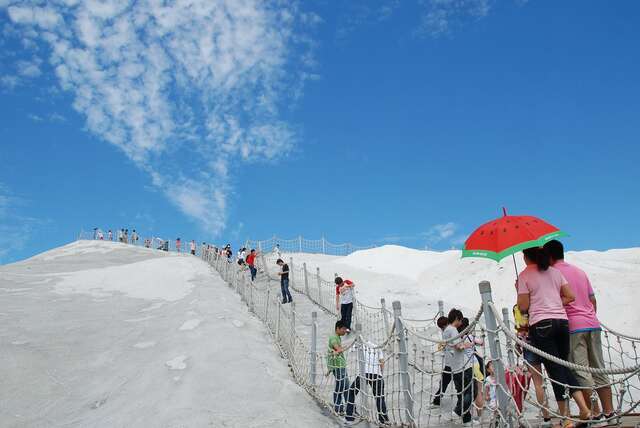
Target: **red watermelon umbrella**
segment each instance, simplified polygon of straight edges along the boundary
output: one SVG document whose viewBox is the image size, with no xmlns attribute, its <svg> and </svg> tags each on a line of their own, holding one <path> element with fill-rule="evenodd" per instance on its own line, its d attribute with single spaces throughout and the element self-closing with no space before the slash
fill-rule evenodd
<svg viewBox="0 0 640 428">
<path fill-rule="evenodd" d="M 499 261 L 508 256 L 528 248 L 543 246 L 548 241 L 567 235 L 556 227 L 539 218 L 532 216 L 514 216 L 508 215 L 503 207 L 503 217 L 487 222 L 475 230 L 466 241 L 462 253 L 462 257 L 475 257 L 486 258 Z"/>
</svg>

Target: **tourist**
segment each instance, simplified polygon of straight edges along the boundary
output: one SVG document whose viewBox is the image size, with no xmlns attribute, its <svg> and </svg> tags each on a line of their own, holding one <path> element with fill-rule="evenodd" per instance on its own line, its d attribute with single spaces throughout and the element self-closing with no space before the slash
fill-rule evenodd
<svg viewBox="0 0 640 428">
<path fill-rule="evenodd" d="M 522 354 L 527 370 L 534 385 L 534 390 L 536 395 L 536 399 L 541 408 L 543 419 L 542 428 L 550 426 L 551 420 L 551 416 L 547 407 L 547 399 L 544 387 L 544 379 L 542 375 L 542 358 L 535 353 L 519 346 L 517 346 L 518 351 Z M 529 336 L 528 327 L 529 329 L 527 318 L 523 316 L 516 303 L 513 308 L 513 312 L 515 323 L 516 335 L 524 342 L 531 344 L 531 340 Z M 528 381 L 526 385 L 522 385 L 524 389 L 528 389 Z"/>
<path fill-rule="evenodd" d="M 451 309 L 448 315 L 448 319 L 449 323 L 443 333 L 443 342 L 452 355 L 450 363 L 454 385 L 457 393 L 457 401 L 454 410 L 455 415 L 462 416 L 463 426 L 471 426 L 475 424 L 471 415 L 471 407 L 474 396 L 473 377 L 473 369 L 465 351 L 471 345 L 463 340 L 459 335 L 458 328 L 462 324 L 463 316 L 462 312 L 457 309 Z"/>
<path fill-rule="evenodd" d="M 377 348 L 373 343 L 369 342 L 361 345 L 362 353 L 364 364 L 365 381 L 371 388 L 376 403 L 376 407 L 379 424 L 387 424 L 389 421 L 386 404 L 384 388 L 383 370 L 384 368 L 384 356 L 381 349 Z M 361 379 L 358 375 L 349 388 L 347 396 L 346 419 L 347 423 L 351 423 L 354 421 L 355 405 L 356 396 L 361 391 Z"/>
<path fill-rule="evenodd" d="M 523 250 L 526 267 L 518 277 L 518 306 L 521 311 L 528 312 L 529 324 L 529 334 L 533 346 L 551 355 L 561 359 L 567 361 L 569 356 L 569 327 L 564 305 L 573 302 L 575 298 L 566 280 L 560 271 L 550 266 L 550 259 L 548 253 L 542 248 L 537 247 Z M 569 408 L 565 395 L 565 385 L 578 386 L 577 381 L 571 371 L 567 368 L 543 358 L 543 364 L 551 380 L 555 398 L 558 404 L 560 415 L 569 417 Z M 591 415 L 583 395 L 578 389 L 570 388 L 569 392 L 578 405 L 581 419 L 589 420 Z"/>
<path fill-rule="evenodd" d="M 488 409 L 491 414 L 491 421 L 490 426 L 498 426 L 493 424 L 498 418 L 497 411 L 498 413 L 497 398 L 497 381 L 493 361 L 488 361 L 486 364 L 485 371 L 486 375 L 484 383 L 484 398 Z"/>
<path fill-rule="evenodd" d="M 181 251 L 181 239 L 178 237 L 175 242 L 176 250 L 179 254 Z"/>
<path fill-rule="evenodd" d="M 484 405 L 484 394 L 481 393 L 485 375 L 484 360 L 476 351 L 476 345 L 481 346 L 485 343 L 481 338 L 475 337 L 471 332 L 467 332 L 462 339 L 465 344 L 465 353 L 468 364 L 471 365 L 472 370 L 474 387 L 473 392 L 473 397 L 478 418 L 480 419 Z M 457 329 L 460 334 L 469 327 L 469 318 L 463 317 L 461 324 Z"/>
<path fill-rule="evenodd" d="M 444 352 L 443 364 L 444 366 L 442 373 L 441 380 L 437 391 L 434 396 L 433 403 L 432 401 L 433 406 L 440 406 L 441 402 L 441 396 L 446 392 L 447 388 L 450 383 L 452 379 L 452 374 L 450 365 L 452 353 L 444 346 L 441 346 L 438 348 Z M 448 317 L 442 316 L 438 318 L 437 323 L 438 328 L 440 328 L 442 334 L 444 334 L 444 331 L 449 324 Z"/>
<path fill-rule="evenodd" d="M 586 273 L 579 268 L 564 261 L 564 248 L 561 242 L 553 240 L 545 244 L 544 249 L 549 253 L 552 267 L 559 270 L 567 281 L 574 296 L 575 300 L 565 305 L 569 328 L 570 340 L 569 361 L 576 364 L 593 368 L 605 368 L 601 337 L 601 326 L 596 314 L 597 306 L 595 294 Z M 596 402 L 593 410 L 596 420 L 614 418 L 614 412 L 611 387 L 607 375 L 576 370 L 574 373 L 581 387 L 595 388 L 602 407 L 602 414 Z M 582 389 L 585 401 L 590 402 L 592 389 Z"/>
<path fill-rule="evenodd" d="M 254 281 L 257 274 L 257 270 L 255 266 L 255 262 L 256 260 L 257 254 L 255 249 L 251 249 L 250 254 L 246 257 L 246 262 L 249 268 L 251 276 L 251 281 Z"/>
<path fill-rule="evenodd" d="M 280 249 L 280 245 L 278 244 L 276 244 L 273 251 L 277 259 L 282 257 Z"/>
<path fill-rule="evenodd" d="M 341 313 L 341 319 L 345 322 L 350 333 L 351 327 L 351 322 L 353 307 L 353 296 L 355 284 L 349 280 L 344 280 L 340 277 L 335 277 L 336 290 L 336 309 Z"/>
<path fill-rule="evenodd" d="M 108 240 L 111 241 L 113 240 L 113 235 L 112 230 L 108 230 Z"/>
<path fill-rule="evenodd" d="M 243 266 L 245 263 L 246 252 L 246 248 L 242 247 L 239 252 L 237 256 L 237 263 L 239 266 Z"/>
<path fill-rule="evenodd" d="M 131 242 L 133 245 L 137 245 L 138 239 L 139 238 L 137 233 L 135 229 L 132 232 Z"/>
<path fill-rule="evenodd" d="M 347 402 L 347 388 L 349 384 L 347 373 L 347 368 L 346 359 L 340 338 L 347 333 L 348 329 L 343 320 L 338 320 L 335 324 L 335 334 L 329 337 L 328 346 L 327 365 L 329 370 L 333 375 L 335 379 L 335 386 L 333 396 L 334 411 L 338 414 L 344 414 L 344 406 L 343 402 Z M 283 261 L 279 259 L 280 263 Z"/>
<path fill-rule="evenodd" d="M 289 290 L 289 267 L 282 259 L 278 259 L 276 262 L 277 265 L 281 267 L 281 272 L 276 273 L 280 276 L 281 283 L 282 301 L 283 305 L 284 304 L 292 302 L 292 297 Z"/>
<path fill-rule="evenodd" d="M 190 243 L 190 254 L 192 255 L 196 255 L 196 245 L 195 240 L 192 240 Z"/>
<path fill-rule="evenodd" d="M 124 243 L 128 244 L 129 242 L 129 233 L 128 229 L 125 229 L 124 236 Z"/>
</svg>

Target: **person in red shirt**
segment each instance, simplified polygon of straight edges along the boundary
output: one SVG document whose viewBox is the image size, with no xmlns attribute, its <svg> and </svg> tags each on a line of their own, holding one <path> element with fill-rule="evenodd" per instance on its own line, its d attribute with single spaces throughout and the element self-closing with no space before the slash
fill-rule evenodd
<svg viewBox="0 0 640 428">
<path fill-rule="evenodd" d="M 249 267 L 251 275 L 251 281 L 255 281 L 254 280 L 257 274 L 257 270 L 255 266 L 255 260 L 258 254 L 257 254 L 255 249 L 251 249 L 250 254 L 246 257 L 246 262 Z"/>
</svg>

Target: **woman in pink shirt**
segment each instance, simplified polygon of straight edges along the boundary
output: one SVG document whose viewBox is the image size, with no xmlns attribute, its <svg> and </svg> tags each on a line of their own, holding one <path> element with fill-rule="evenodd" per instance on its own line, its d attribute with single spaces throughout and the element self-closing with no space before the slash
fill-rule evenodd
<svg viewBox="0 0 640 428">
<path fill-rule="evenodd" d="M 550 266 L 550 259 L 548 253 L 541 248 L 531 248 L 523 251 L 526 268 L 518 277 L 518 305 L 521 311 L 529 314 L 529 336 L 533 346 L 547 353 L 563 360 L 567 361 L 569 353 L 569 334 L 568 319 L 563 305 L 572 302 L 575 298 L 566 280 L 558 270 Z M 572 372 L 567 368 L 543 358 L 543 363 L 552 383 L 555 398 L 558 404 L 560 415 L 569 416 L 568 404 L 565 398 L 565 385 L 578 386 L 578 382 Z M 580 391 L 574 388 L 568 389 L 580 409 L 580 419 L 590 420 L 590 411 Z M 564 428 L 575 426 L 569 421 L 565 421 Z M 576 426 L 586 426 L 581 423 Z"/>
</svg>

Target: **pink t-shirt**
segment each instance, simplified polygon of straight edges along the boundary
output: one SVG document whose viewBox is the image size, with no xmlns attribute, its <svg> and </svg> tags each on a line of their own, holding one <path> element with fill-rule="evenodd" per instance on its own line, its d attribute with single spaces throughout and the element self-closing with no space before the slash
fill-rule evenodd
<svg viewBox="0 0 640 428">
<path fill-rule="evenodd" d="M 536 265 L 531 265 L 521 272 L 518 278 L 518 294 L 530 294 L 529 320 L 529 324 L 533 325 L 545 319 L 568 319 L 566 312 L 563 305 L 560 292 L 561 286 L 568 283 L 560 271 L 551 267 L 545 271 L 539 271 Z"/>
<path fill-rule="evenodd" d="M 589 297 L 595 295 L 590 282 L 584 271 L 577 267 L 563 261 L 559 261 L 554 264 L 554 268 L 558 269 L 566 279 L 575 296 L 575 300 L 565 307 L 568 318 L 570 332 L 573 333 L 584 331 L 596 330 L 601 328 L 600 323 L 596 315 L 595 309 Z"/>
</svg>

